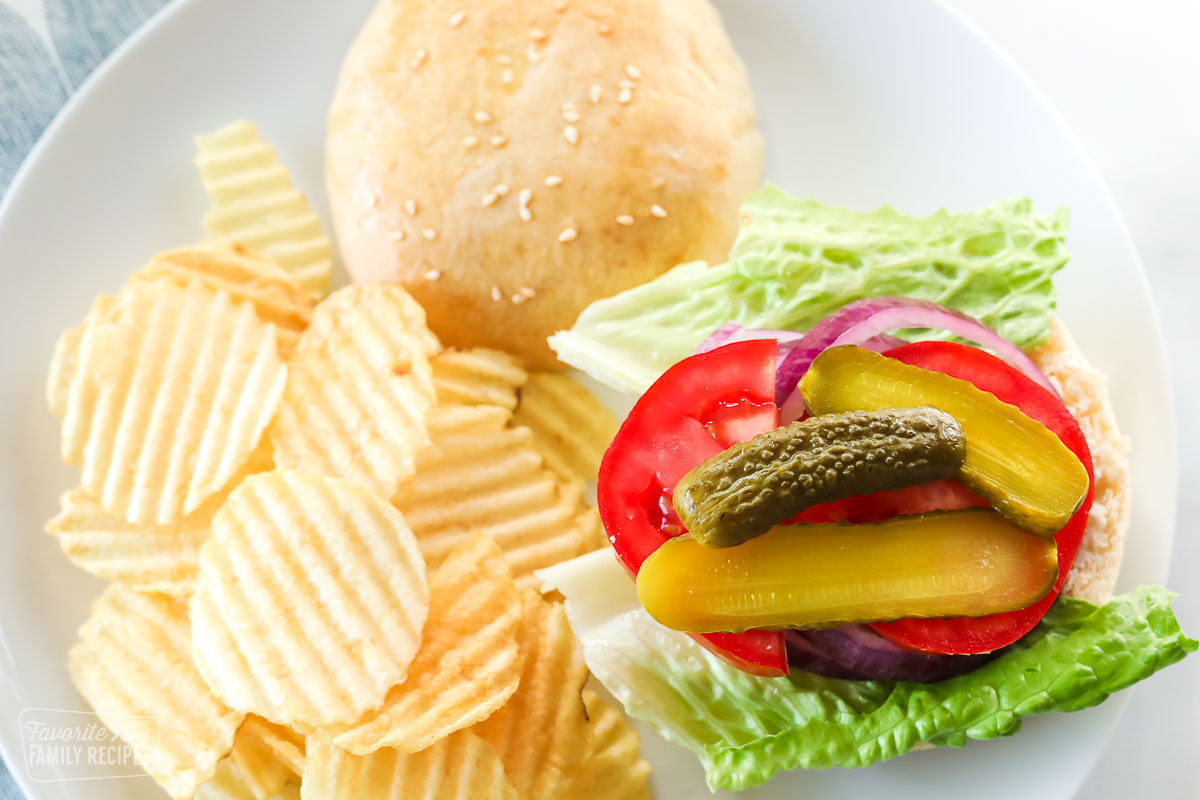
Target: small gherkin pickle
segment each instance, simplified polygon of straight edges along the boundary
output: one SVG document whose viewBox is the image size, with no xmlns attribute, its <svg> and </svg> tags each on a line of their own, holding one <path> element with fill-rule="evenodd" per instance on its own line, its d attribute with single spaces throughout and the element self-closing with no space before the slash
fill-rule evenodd
<svg viewBox="0 0 1200 800">
<path fill-rule="evenodd" d="M 953 475 L 965 459 L 966 445 L 962 429 L 953 417 L 935 408 L 917 407 L 843 413 L 813 417 L 771 430 L 730 448 L 695 467 L 680 480 L 674 491 L 674 507 L 681 521 L 698 542 L 709 547 L 732 547 L 758 536 L 812 506 L 851 496 L 920 485 Z"/>
</svg>

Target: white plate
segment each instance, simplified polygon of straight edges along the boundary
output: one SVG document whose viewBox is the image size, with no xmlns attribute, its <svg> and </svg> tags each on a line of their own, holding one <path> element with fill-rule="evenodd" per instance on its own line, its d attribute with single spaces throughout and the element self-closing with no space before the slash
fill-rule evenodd
<svg viewBox="0 0 1200 800">
<path fill-rule="evenodd" d="M 56 422 L 45 409 L 41 384 L 56 332 L 80 319 L 94 294 L 113 290 L 154 251 L 199 238 L 204 199 L 191 163 L 191 135 L 242 117 L 257 121 L 321 211 L 324 117 L 340 59 L 372 1 L 284 0 L 183 0 L 156 18 L 94 76 L 50 129 L 0 208 L 0 262 L 3 266 L 0 433 L 0 747 L 31 798 L 159 798 L 148 779 L 36 784 L 26 781 L 17 716 L 25 707 L 81 708 L 65 671 L 64 654 L 100 583 L 70 566 L 40 529 L 75 476 L 58 462 Z M 983 40 L 936 2 L 881 3 L 781 0 L 750 3 L 723 2 L 730 33 L 751 70 L 767 142 L 766 175 L 794 192 L 863 208 L 888 202 L 903 210 L 970 209 L 1008 194 L 1029 194 L 1044 211 L 1064 203 L 1072 209 L 1071 262 L 1059 280 L 1061 312 L 1087 352 L 1112 379 L 1118 417 L 1134 442 L 1134 541 L 1122 572 L 1121 589 L 1165 578 L 1175 507 L 1175 441 L 1161 340 L 1140 266 L 1108 194 L 1066 130 L 1032 87 Z M 865 770 L 783 775 L 747 797 L 905 798 L 1062 798 L 1073 794 L 1106 740 L 1124 702 L 1116 698 L 1098 709 L 1030 720 L 1017 738 L 914 755 Z M 707 797 L 694 759 L 644 731 L 644 750 L 655 765 L 656 797 Z"/>
</svg>

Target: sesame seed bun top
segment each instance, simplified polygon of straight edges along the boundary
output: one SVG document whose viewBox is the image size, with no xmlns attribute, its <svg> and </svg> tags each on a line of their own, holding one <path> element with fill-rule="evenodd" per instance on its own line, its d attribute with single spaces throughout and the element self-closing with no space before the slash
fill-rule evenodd
<svg viewBox="0 0 1200 800">
<path fill-rule="evenodd" d="M 330 113 L 327 148 L 327 181 L 341 254 L 354 281 L 399 281 L 426 307 L 431 327 L 449 346 L 491 346 L 514 352 L 536 367 L 558 366 L 544 338 L 571 325 L 587 303 L 648 281 L 677 264 L 699 259 L 720 263 L 734 240 L 739 202 L 759 181 L 762 147 L 747 76 L 708 0 L 463 0 L 456 2 L 381 0 L 347 55 Z"/>
</svg>

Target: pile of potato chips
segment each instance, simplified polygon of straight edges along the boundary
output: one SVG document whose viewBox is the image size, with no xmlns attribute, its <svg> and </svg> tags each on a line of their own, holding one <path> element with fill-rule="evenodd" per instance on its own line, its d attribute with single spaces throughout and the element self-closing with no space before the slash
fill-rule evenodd
<svg viewBox="0 0 1200 800">
<path fill-rule="evenodd" d="M 74 564 L 112 582 L 95 603 L 67 660 L 79 691 L 171 797 L 216 800 L 423 798 L 648 798 L 648 766 L 623 715 L 584 686 L 588 674 L 561 605 L 538 594 L 532 571 L 604 545 L 598 519 L 581 498 L 616 424 L 594 397 L 567 376 L 527 374 L 515 358 L 497 351 L 444 351 L 425 323 L 424 311 L 399 286 L 346 287 L 327 296 L 332 252 L 318 220 L 253 125 L 238 123 L 198 140 L 197 162 L 213 205 L 205 220 L 207 242 L 156 255 L 113 296 L 99 296 L 81 324 L 64 332 L 55 348 L 48 384 L 49 407 L 62 419 L 62 456 L 82 474 L 47 527 Z"/>
</svg>

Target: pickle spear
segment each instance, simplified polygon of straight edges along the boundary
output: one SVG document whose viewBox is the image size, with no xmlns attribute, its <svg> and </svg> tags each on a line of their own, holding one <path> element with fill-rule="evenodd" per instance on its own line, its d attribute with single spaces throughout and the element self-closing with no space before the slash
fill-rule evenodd
<svg viewBox="0 0 1200 800">
<path fill-rule="evenodd" d="M 709 549 L 688 536 L 669 540 L 647 558 L 636 577 L 639 600 L 650 615 L 669 628 L 696 633 L 739 632 L 754 629 L 821 627 L 913 617 L 974 617 L 1023 608 L 1045 595 L 1053 586 L 1058 574 L 1056 542 L 1021 530 L 990 509 L 971 509 L 895 518 L 876 524 L 849 525 L 842 523 L 782 526 L 734 548 Z"/>
<path fill-rule="evenodd" d="M 812 506 L 855 495 L 915 486 L 952 476 L 962 464 L 966 448 L 962 429 L 950 414 L 931 408 L 899 408 L 811 417 L 758 435 L 708 459 L 683 476 L 674 490 L 673 503 L 680 520 L 696 540 L 709 547 L 731 547 L 758 536 Z"/>
<path fill-rule="evenodd" d="M 1090 483 L 1085 466 L 1048 428 L 969 382 L 907 364 L 852 345 L 830 348 L 816 358 L 799 384 L 806 404 L 813 414 L 829 414 L 849 411 L 911 406 L 932 406 L 947 412 L 959 422 L 966 436 L 966 456 L 956 478 L 987 500 L 1000 513 L 1020 527 L 1043 536 L 1052 536 L 1067 523 L 1085 498 Z"/>
</svg>

